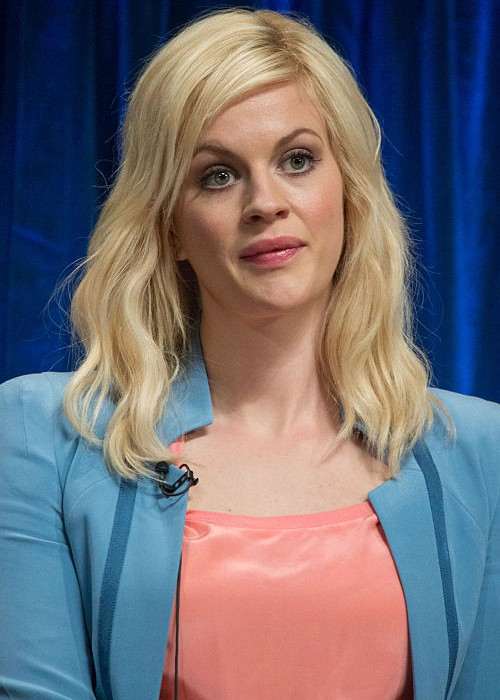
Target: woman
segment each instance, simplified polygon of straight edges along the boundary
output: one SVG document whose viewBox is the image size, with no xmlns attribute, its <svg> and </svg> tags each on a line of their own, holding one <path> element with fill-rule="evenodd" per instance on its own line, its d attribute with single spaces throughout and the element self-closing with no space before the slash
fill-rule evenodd
<svg viewBox="0 0 500 700">
<path fill-rule="evenodd" d="M 429 387 L 429 366 L 412 341 L 408 290 L 411 261 L 406 231 L 381 171 L 379 127 L 346 65 L 306 21 L 267 11 L 235 10 L 216 11 L 191 23 L 170 40 L 144 69 L 129 102 L 120 172 L 91 239 L 83 275 L 73 296 L 72 321 L 85 350 L 76 372 L 32 375 L 7 381 L 0 389 L 1 431 L 2 697 L 135 700 L 186 698 L 339 698 L 494 699 L 500 687 L 499 659 L 499 405 Z"/>
</svg>

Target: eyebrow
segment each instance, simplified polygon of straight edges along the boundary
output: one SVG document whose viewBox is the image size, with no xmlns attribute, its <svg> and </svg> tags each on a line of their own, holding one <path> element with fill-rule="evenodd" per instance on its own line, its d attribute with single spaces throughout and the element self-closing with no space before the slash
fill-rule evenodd
<svg viewBox="0 0 500 700">
<path fill-rule="evenodd" d="M 194 151 L 193 158 L 203 151 L 211 152 L 217 155 L 237 155 L 217 141 L 212 141 L 210 142 L 205 142 L 199 145 Z M 275 150 L 277 150 L 300 134 L 304 133 L 308 133 L 315 136 L 321 140 L 321 136 L 315 131 L 309 128 L 303 127 L 299 127 L 278 140 L 275 146 Z"/>
</svg>

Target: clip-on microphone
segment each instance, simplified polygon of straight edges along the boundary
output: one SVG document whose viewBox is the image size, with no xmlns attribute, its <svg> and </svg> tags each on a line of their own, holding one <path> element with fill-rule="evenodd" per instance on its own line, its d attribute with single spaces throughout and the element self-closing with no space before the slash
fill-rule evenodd
<svg viewBox="0 0 500 700">
<path fill-rule="evenodd" d="M 184 467 L 188 470 L 182 474 L 173 484 L 169 484 L 165 481 L 171 466 L 166 462 L 160 462 L 155 465 L 155 470 L 161 478 L 158 484 L 160 490 L 164 496 L 168 497 L 181 495 L 187 491 L 192 486 L 198 483 L 199 479 L 195 477 L 192 471 L 187 464 L 183 463 L 178 467 L 180 468 Z M 186 481 L 189 482 L 187 487 L 179 493 L 174 493 L 178 488 L 183 485 Z"/>
</svg>

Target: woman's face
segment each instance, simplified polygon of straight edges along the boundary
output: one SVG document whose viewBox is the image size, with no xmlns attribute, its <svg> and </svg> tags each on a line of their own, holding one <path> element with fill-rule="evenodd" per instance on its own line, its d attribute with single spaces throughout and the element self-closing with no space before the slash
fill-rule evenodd
<svg viewBox="0 0 500 700">
<path fill-rule="evenodd" d="M 321 115 L 302 87 L 295 83 L 285 83 L 257 91 L 231 105 L 217 116 L 202 136 L 174 212 L 173 223 L 179 239 L 178 260 L 188 260 L 196 275 L 200 288 L 203 311 L 207 314 L 214 305 L 221 311 L 257 317 L 272 316 L 301 308 L 322 310 L 330 294 L 332 277 L 336 269 L 343 247 L 343 192 L 341 174 L 328 144 L 327 134 Z M 278 237 L 290 237 L 296 240 L 275 242 L 284 252 L 257 257 L 241 257 L 247 246 Z"/>
</svg>

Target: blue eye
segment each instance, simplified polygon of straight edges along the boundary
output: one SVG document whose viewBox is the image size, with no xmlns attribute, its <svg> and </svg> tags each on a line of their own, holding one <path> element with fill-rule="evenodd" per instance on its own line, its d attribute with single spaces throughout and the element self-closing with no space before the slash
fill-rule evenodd
<svg viewBox="0 0 500 700">
<path fill-rule="evenodd" d="M 303 170 L 295 171 L 296 174 L 301 174 L 307 172 L 315 167 L 315 160 L 312 155 L 308 152 L 303 150 L 296 150 L 291 153 L 287 156 L 285 160 L 291 160 L 289 161 L 298 160 L 308 160 L 311 166 L 308 170 L 304 171 Z"/>
<path fill-rule="evenodd" d="M 221 168 L 217 168 L 216 170 L 209 171 L 200 181 L 202 185 L 209 189 L 222 189 L 219 187 L 208 187 L 207 184 L 211 178 L 217 177 L 222 174 L 223 175 L 229 175 L 231 171 L 228 169 Z M 222 184 L 223 186 L 227 184 L 227 179 L 226 181 L 218 184 Z"/>
<path fill-rule="evenodd" d="M 203 188 L 209 190 L 216 190 L 225 189 L 229 186 L 227 177 L 234 174 L 231 168 L 219 166 L 215 166 L 198 180 Z M 291 161 L 289 162 L 305 161 L 310 163 L 308 169 L 293 169 L 293 171 L 285 171 L 292 176 L 300 175 L 304 175 L 310 172 L 316 167 L 315 163 L 321 159 L 315 159 L 309 151 L 300 149 L 291 152 L 284 158 L 282 162 Z M 208 184 L 213 177 L 212 183 L 218 184 L 216 179 L 221 175 L 225 176 L 223 181 L 217 181 L 221 186 L 211 186 Z"/>
</svg>

